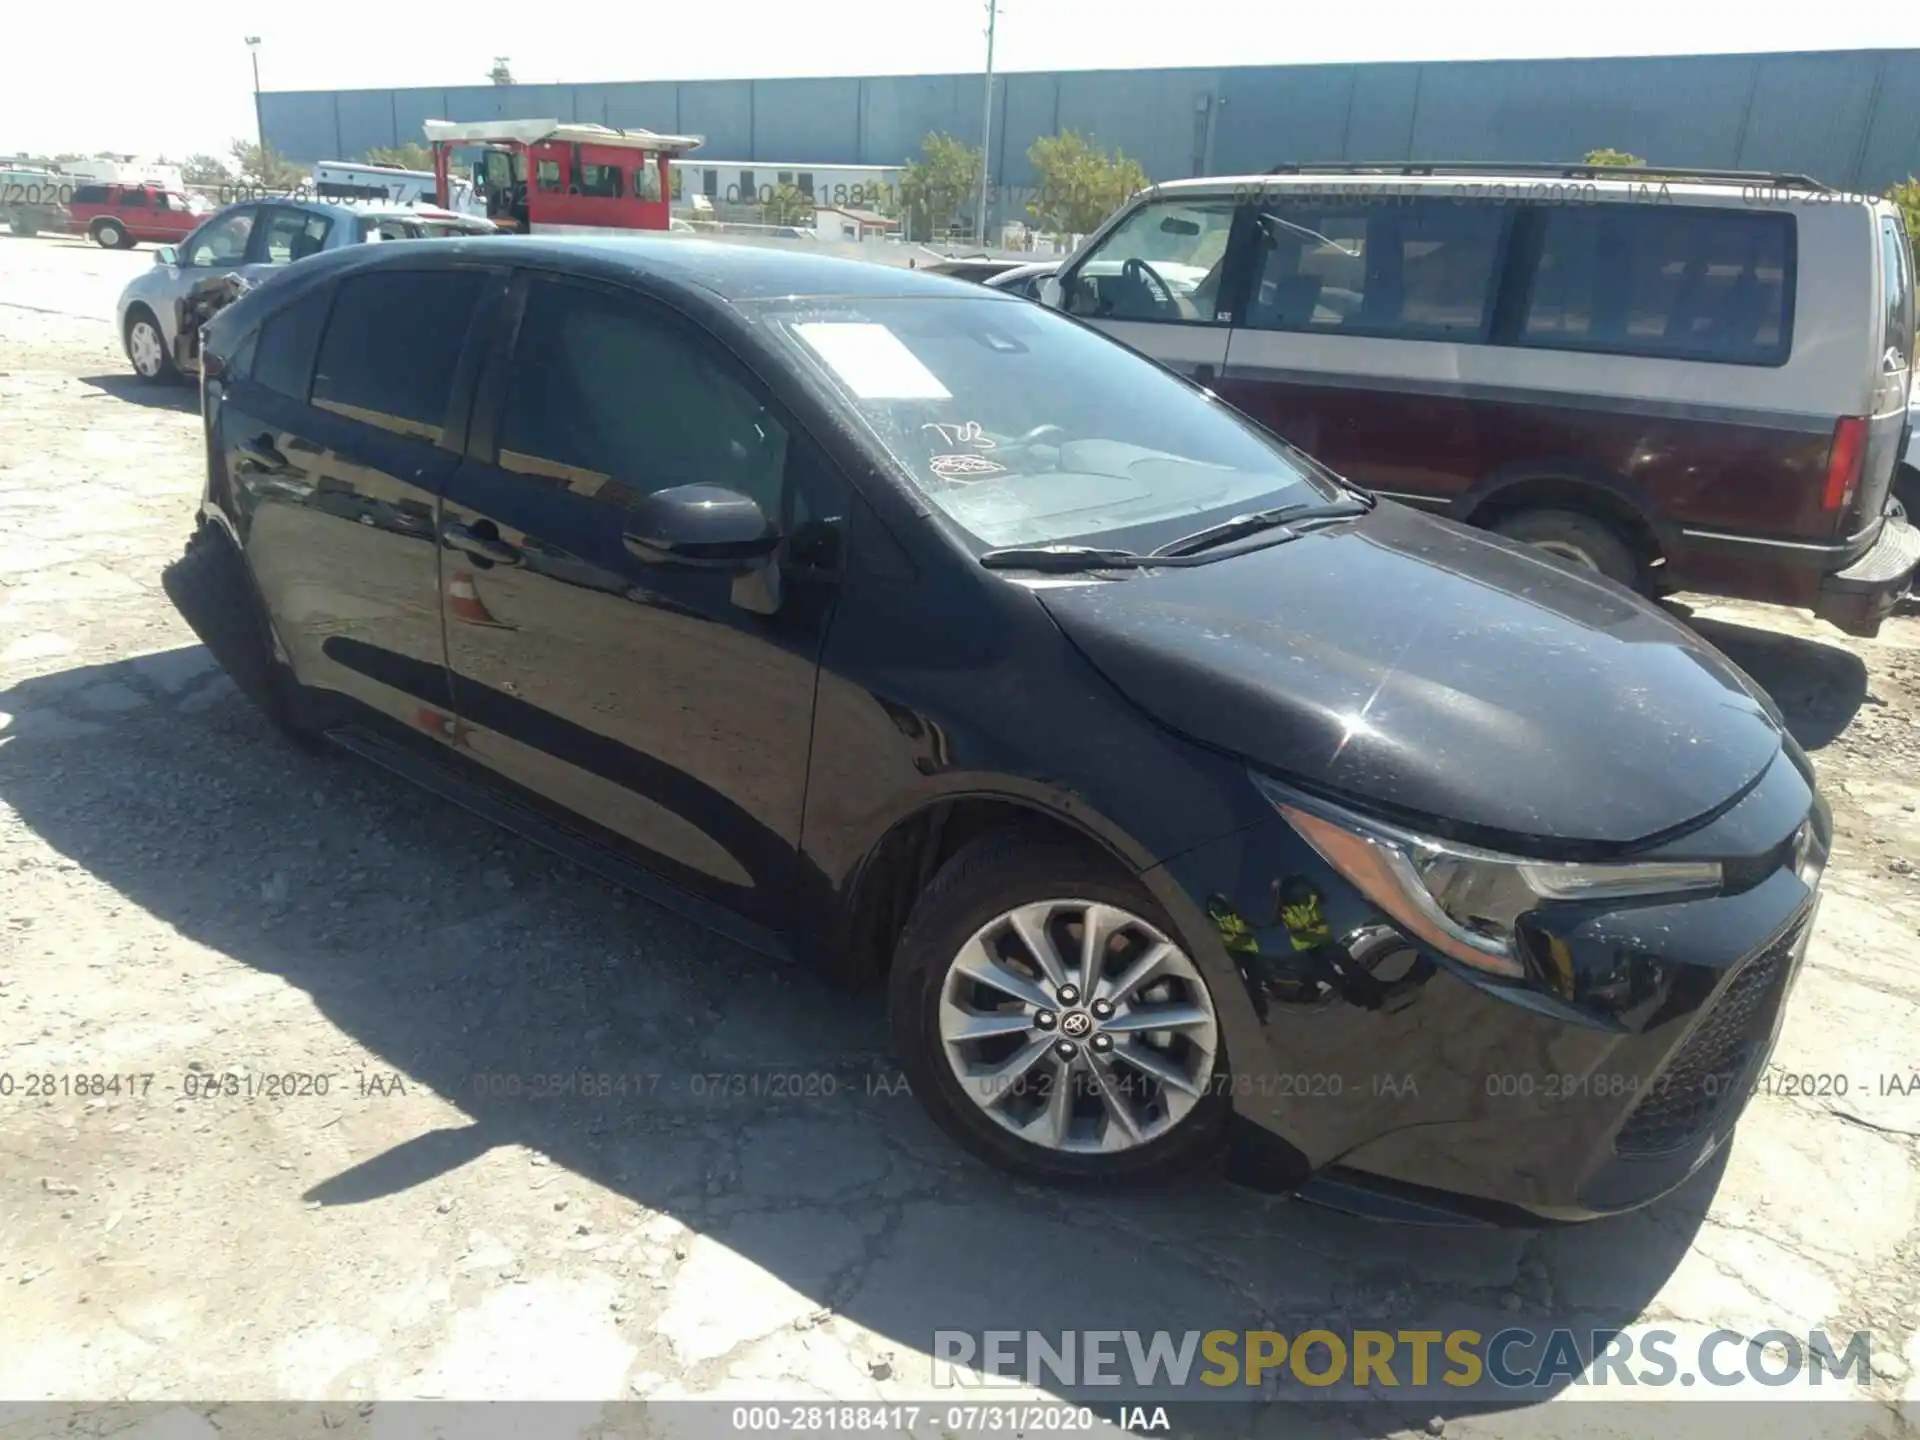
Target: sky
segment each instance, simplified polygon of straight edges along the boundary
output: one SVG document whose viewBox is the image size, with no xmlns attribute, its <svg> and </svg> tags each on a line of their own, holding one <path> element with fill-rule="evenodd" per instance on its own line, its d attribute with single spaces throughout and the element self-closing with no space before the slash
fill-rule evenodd
<svg viewBox="0 0 1920 1440">
<path fill-rule="evenodd" d="M 234 138 L 254 135 L 253 79 L 245 36 L 259 35 L 260 82 L 265 91 L 483 84 L 496 55 L 505 55 L 519 81 L 566 82 L 976 72 L 984 65 L 986 0 L 703 0 L 697 5 L 578 5 L 563 12 L 497 0 L 343 0 L 267 5 L 255 0 L 183 8 L 150 0 L 17 0 L 7 27 L 7 73 L 0 80 L 0 154 L 113 151 L 173 157 L 199 151 L 225 155 Z M 1002 0 L 996 39 L 996 70 L 1032 70 L 1920 47 L 1920 6 L 1779 6 L 1776 21 L 1751 0 L 1625 0 L 1577 6 L 1490 0 L 1189 0 L 1163 5 L 1129 0 Z"/>
</svg>

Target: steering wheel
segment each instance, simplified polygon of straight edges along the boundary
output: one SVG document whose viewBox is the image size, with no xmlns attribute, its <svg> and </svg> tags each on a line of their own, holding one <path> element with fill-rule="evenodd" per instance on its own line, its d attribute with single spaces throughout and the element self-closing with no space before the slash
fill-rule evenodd
<svg viewBox="0 0 1920 1440">
<path fill-rule="evenodd" d="M 1123 264 L 1121 275 L 1131 283 L 1146 290 L 1151 298 L 1156 313 L 1178 309 L 1169 283 L 1140 258 L 1128 258 Z"/>
</svg>

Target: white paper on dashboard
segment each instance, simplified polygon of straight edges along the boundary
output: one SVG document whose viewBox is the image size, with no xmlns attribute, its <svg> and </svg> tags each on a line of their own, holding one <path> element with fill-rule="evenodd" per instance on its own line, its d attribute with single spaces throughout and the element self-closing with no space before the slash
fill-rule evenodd
<svg viewBox="0 0 1920 1440">
<path fill-rule="evenodd" d="M 943 400 L 953 398 L 939 380 L 886 325 L 863 322 L 809 322 L 794 326 L 796 332 L 861 400 Z"/>
</svg>

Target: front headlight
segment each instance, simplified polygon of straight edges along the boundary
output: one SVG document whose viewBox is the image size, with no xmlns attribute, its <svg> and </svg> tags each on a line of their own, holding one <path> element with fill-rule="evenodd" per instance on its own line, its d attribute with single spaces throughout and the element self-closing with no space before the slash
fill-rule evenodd
<svg viewBox="0 0 1920 1440">
<path fill-rule="evenodd" d="M 1566 863 L 1534 860 L 1470 847 L 1404 830 L 1296 798 L 1256 775 L 1263 793 L 1315 851 L 1409 934 L 1448 958 L 1505 978 L 1523 978 L 1527 972 L 1513 938 L 1516 921 L 1544 901 L 1574 901 L 1653 896 L 1719 888 L 1723 871 L 1717 862 Z"/>
</svg>

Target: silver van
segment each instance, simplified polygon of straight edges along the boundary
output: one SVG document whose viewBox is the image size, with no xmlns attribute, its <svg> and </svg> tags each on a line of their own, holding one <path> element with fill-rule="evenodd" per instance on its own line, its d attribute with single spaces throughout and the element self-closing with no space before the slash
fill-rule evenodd
<svg viewBox="0 0 1920 1440">
<path fill-rule="evenodd" d="M 1287 166 L 1266 175 L 1173 181 L 1142 192 L 1110 219 L 1043 288 L 1042 298 L 1199 382 L 1347 477 L 1384 495 L 1525 541 L 1647 594 L 1691 590 L 1806 607 L 1853 634 L 1871 635 L 1911 583 L 1920 547 L 1891 490 L 1906 444 L 1915 322 L 1912 250 L 1897 208 L 1881 198 L 1839 194 L 1806 177 L 1582 166 Z"/>
</svg>

